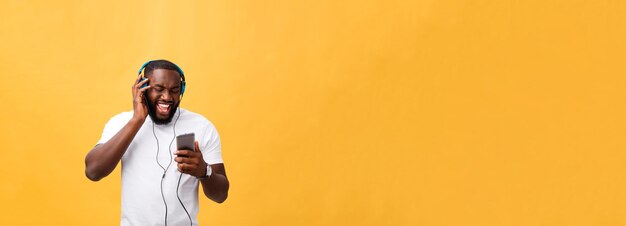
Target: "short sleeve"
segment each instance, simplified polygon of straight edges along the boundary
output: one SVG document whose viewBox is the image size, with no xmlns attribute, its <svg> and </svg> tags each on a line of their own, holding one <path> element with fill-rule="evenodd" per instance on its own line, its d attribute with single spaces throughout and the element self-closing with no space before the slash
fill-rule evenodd
<svg viewBox="0 0 626 226">
<path fill-rule="evenodd" d="M 202 138 L 199 142 L 201 151 L 202 151 L 204 160 L 209 164 L 223 163 L 221 152 L 221 143 L 219 135 L 216 129 L 213 124 L 209 123 L 203 132 L 204 132 L 204 136 Z"/>
<path fill-rule="evenodd" d="M 130 120 L 124 112 L 113 117 L 107 122 L 103 131 L 100 140 L 96 143 L 98 144 L 102 144 L 107 142 L 108 141 L 121 130 L 126 123 Z"/>
</svg>

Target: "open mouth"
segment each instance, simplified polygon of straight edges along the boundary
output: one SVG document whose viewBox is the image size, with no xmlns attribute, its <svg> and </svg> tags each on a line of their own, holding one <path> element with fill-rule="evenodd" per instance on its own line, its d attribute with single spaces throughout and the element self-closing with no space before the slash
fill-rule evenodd
<svg viewBox="0 0 626 226">
<path fill-rule="evenodd" d="M 172 104 L 170 103 L 158 103 L 156 107 L 157 111 L 157 113 L 161 115 L 168 116 L 171 109 Z"/>
</svg>

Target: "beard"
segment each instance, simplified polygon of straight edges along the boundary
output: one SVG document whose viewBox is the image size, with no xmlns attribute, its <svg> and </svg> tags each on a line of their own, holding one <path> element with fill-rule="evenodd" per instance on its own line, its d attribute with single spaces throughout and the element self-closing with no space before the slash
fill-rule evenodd
<svg viewBox="0 0 626 226">
<path fill-rule="evenodd" d="M 158 125 L 162 125 L 170 123 L 175 115 L 178 108 L 180 102 L 178 102 L 174 104 L 170 107 L 171 109 L 167 118 L 163 119 L 158 118 L 156 114 L 157 108 L 156 110 L 156 105 L 154 102 L 147 100 L 149 98 L 147 98 L 143 101 L 147 103 L 148 113 L 153 122 Z"/>
</svg>

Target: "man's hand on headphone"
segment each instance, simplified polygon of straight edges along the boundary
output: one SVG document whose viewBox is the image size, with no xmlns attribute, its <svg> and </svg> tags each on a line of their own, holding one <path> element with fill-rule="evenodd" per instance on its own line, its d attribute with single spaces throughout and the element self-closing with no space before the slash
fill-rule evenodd
<svg viewBox="0 0 626 226">
<path fill-rule="evenodd" d="M 178 170 L 183 173 L 191 175 L 198 178 L 205 176 L 207 172 L 206 173 L 207 164 L 204 160 L 197 141 L 195 141 L 195 151 L 187 150 L 177 150 L 175 154 L 179 156 L 174 159 L 178 164 Z"/>
<path fill-rule="evenodd" d="M 150 88 L 150 86 L 149 85 L 145 87 L 141 88 L 144 84 L 148 82 L 148 78 L 142 81 L 141 80 L 143 74 L 139 74 L 139 75 L 132 87 L 133 101 L 133 112 L 134 110 L 133 118 L 140 119 L 138 120 L 144 121 L 148 114 L 147 105 L 147 103 L 142 103 L 145 101 L 144 100 L 143 96 L 146 90 Z"/>
</svg>

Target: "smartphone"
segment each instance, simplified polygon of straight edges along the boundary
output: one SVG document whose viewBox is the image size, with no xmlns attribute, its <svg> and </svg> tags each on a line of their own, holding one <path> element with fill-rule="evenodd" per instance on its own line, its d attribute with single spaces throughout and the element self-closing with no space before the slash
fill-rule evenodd
<svg viewBox="0 0 626 226">
<path fill-rule="evenodd" d="M 188 134 L 183 134 L 176 137 L 177 143 L 177 150 L 188 150 L 195 151 L 195 137 L 194 133 L 186 133 Z"/>
</svg>

